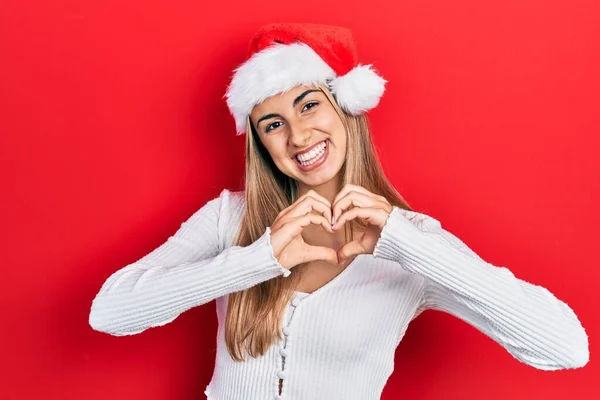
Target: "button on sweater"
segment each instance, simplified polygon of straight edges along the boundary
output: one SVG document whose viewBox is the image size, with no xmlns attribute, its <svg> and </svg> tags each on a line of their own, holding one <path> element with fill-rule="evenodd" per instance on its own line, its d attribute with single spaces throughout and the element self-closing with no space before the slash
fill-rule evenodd
<svg viewBox="0 0 600 400">
<path fill-rule="evenodd" d="M 264 355 L 241 362 L 233 361 L 226 349 L 223 327 L 227 308 L 228 294 L 249 288 L 270 279 L 291 274 L 273 255 L 270 226 L 253 244 L 234 247 L 233 242 L 244 212 L 244 192 L 224 189 L 219 196 L 209 201 L 191 216 L 166 242 L 140 259 L 111 274 L 103 284 L 91 305 L 89 323 L 93 329 L 116 336 L 139 334 L 147 329 L 168 324 L 187 310 L 215 300 L 218 323 L 216 338 L 217 350 L 213 376 L 205 391 L 208 400 L 317 399 L 364 400 L 379 399 L 386 382 L 393 371 L 395 351 L 411 321 L 427 309 L 443 311 L 463 320 L 494 340 L 519 361 L 541 370 L 553 370 L 583 367 L 589 360 L 588 337 L 574 311 L 545 288 L 519 279 L 508 268 L 487 263 L 457 237 L 442 227 L 440 221 L 428 215 L 394 206 L 372 254 L 360 254 L 335 278 L 311 294 L 296 291 L 282 318 L 282 339 L 273 344 Z M 279 394 L 279 379 L 284 382 Z"/>
</svg>

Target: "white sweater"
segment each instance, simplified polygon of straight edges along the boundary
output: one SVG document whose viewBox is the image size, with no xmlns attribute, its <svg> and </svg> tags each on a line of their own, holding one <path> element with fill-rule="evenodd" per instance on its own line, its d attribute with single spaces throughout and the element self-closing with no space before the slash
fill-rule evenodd
<svg viewBox="0 0 600 400">
<path fill-rule="evenodd" d="M 246 362 L 234 362 L 226 350 L 223 327 L 229 293 L 246 289 L 266 280 L 282 275 L 286 278 L 292 272 L 281 266 L 273 255 L 268 226 L 262 236 L 249 246 L 231 246 L 244 211 L 244 193 L 224 189 L 217 198 L 212 199 L 190 217 L 165 243 L 137 261 L 115 272 L 105 281 L 91 306 L 89 323 L 93 329 L 117 336 L 137 334 L 149 328 L 165 325 L 185 311 L 215 299 L 218 319 L 216 362 L 212 379 L 205 391 L 208 400 L 262 400 L 273 399 L 306 400 L 321 399 L 360 400 L 379 399 L 385 384 L 393 370 L 395 351 L 410 322 L 426 309 L 435 309 L 449 313 L 472 325 L 501 345 L 518 360 L 542 371 L 583 367 L 589 360 L 588 337 L 576 315 L 570 307 L 545 288 L 516 278 L 509 269 L 493 265 L 483 260 L 454 235 L 442 228 L 439 221 L 425 214 L 394 207 L 373 253 L 359 255 L 334 279 L 311 294 L 296 292 L 283 317 L 283 340 L 276 343 L 262 356 L 255 359 L 248 356 Z M 278 396 L 279 378 L 283 379 L 282 394 Z"/>
</svg>

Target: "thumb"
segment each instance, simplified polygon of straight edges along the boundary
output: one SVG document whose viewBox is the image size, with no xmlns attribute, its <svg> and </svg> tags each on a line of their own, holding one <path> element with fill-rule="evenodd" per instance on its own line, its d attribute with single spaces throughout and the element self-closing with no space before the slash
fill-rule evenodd
<svg viewBox="0 0 600 400">
<path fill-rule="evenodd" d="M 318 260 L 324 260 L 336 264 L 338 263 L 338 259 L 337 252 L 333 249 L 328 247 L 318 246 L 310 246 L 310 250 L 307 254 L 305 262 L 309 261 Z"/>
<path fill-rule="evenodd" d="M 340 264 L 346 259 L 352 256 L 364 253 L 364 250 L 358 241 L 355 240 L 348 243 L 341 247 L 337 251 L 337 257 Z"/>
</svg>

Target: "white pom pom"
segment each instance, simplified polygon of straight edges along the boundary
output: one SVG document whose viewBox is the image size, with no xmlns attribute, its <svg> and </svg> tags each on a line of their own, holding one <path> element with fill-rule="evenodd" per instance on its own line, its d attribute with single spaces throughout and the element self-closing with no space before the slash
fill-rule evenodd
<svg viewBox="0 0 600 400">
<path fill-rule="evenodd" d="M 360 64 L 344 75 L 333 79 L 329 84 L 329 86 L 336 99 L 339 106 L 348 113 L 353 115 L 357 115 L 375 107 L 379 101 L 384 92 L 387 81 L 377 74 L 371 67 L 371 65 L 360 65 Z"/>
</svg>

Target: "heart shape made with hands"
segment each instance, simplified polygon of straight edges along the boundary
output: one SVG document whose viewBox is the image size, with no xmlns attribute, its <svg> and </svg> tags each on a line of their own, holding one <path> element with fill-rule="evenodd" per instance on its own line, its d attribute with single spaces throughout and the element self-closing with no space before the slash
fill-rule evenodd
<svg viewBox="0 0 600 400">
<path fill-rule="evenodd" d="M 389 216 L 393 209 L 393 207 L 385 197 L 373 193 L 361 186 L 350 184 L 346 184 L 336 196 L 331 204 L 332 224 L 333 231 L 339 230 L 346 222 L 358 218 L 368 223 L 367 227 L 361 237 L 355 240 L 349 242 L 337 249 L 338 264 L 342 263 L 350 257 L 361 254 L 372 254 L 377 242 Z M 354 207 L 348 210 L 352 206 Z"/>
</svg>

